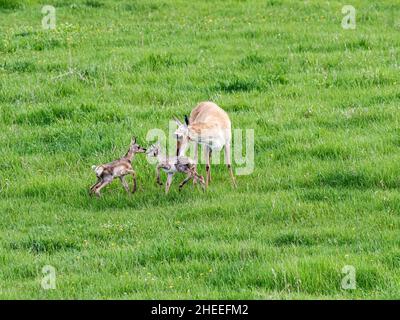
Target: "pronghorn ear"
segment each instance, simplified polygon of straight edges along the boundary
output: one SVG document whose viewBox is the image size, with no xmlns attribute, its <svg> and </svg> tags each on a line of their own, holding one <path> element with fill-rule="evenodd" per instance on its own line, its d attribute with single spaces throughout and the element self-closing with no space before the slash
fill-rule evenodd
<svg viewBox="0 0 400 320">
<path fill-rule="evenodd" d="M 188 126 L 189 124 L 189 119 L 187 115 L 184 116 L 184 117 L 186 125 Z"/>
</svg>

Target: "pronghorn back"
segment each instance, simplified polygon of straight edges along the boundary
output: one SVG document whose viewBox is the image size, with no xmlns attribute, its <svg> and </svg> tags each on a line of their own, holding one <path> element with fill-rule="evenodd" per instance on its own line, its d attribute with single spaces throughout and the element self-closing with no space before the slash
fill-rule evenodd
<svg viewBox="0 0 400 320">
<path fill-rule="evenodd" d="M 206 102 L 202 102 L 197 105 L 192 111 L 190 115 L 189 122 L 190 125 L 194 125 L 200 123 L 205 123 L 210 126 L 214 125 L 218 125 L 222 129 L 231 129 L 231 122 L 228 115 L 224 110 L 214 103 L 208 101 Z"/>
</svg>

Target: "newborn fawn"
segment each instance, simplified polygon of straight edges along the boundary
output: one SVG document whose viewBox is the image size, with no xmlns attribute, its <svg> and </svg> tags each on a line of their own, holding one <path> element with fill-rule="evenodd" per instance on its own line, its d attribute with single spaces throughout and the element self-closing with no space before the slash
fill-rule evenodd
<svg viewBox="0 0 400 320">
<path fill-rule="evenodd" d="M 156 168 L 157 172 L 157 184 L 162 185 L 160 178 L 160 169 L 167 173 L 167 179 L 165 192 L 168 193 L 169 191 L 173 176 L 176 172 L 184 173 L 188 176 L 179 184 L 179 192 L 182 188 L 190 179 L 195 179 L 199 180 L 204 192 L 205 190 L 205 182 L 203 177 L 197 174 L 194 161 L 188 157 L 180 156 L 169 157 L 162 154 L 160 145 L 157 143 L 156 145 L 152 145 L 146 152 L 148 156 L 156 158 L 158 163 Z"/>
<path fill-rule="evenodd" d="M 96 166 L 92 166 L 92 168 L 95 172 L 97 178 L 97 182 L 90 188 L 90 194 L 95 194 L 100 197 L 100 192 L 102 188 L 111 183 L 115 178 L 119 178 L 125 190 L 129 193 L 129 188 L 128 184 L 125 179 L 125 176 L 130 174 L 133 178 L 133 187 L 132 194 L 137 190 L 136 174 L 132 166 L 132 159 L 136 153 L 143 153 L 147 151 L 136 143 L 136 139 L 134 136 L 131 141 L 130 147 L 127 153 L 121 158 L 112 162 Z"/>
</svg>

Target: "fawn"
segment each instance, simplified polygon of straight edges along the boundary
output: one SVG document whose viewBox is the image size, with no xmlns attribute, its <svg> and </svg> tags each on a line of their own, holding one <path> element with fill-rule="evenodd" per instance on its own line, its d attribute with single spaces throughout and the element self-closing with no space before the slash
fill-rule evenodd
<svg viewBox="0 0 400 320">
<path fill-rule="evenodd" d="M 97 178 L 97 182 L 90 188 L 90 194 L 95 194 L 100 197 L 100 192 L 102 188 L 109 184 L 117 177 L 119 178 L 125 190 L 129 193 L 129 188 L 128 184 L 125 179 L 125 176 L 130 174 L 133 178 L 133 187 L 132 194 L 137 190 L 136 174 L 132 166 L 132 159 L 136 153 L 145 153 L 146 149 L 140 146 L 136 143 L 136 139 L 134 136 L 131 141 L 130 147 L 126 154 L 121 158 L 112 162 L 96 166 L 92 166 L 92 168 L 95 172 Z"/>
<path fill-rule="evenodd" d="M 204 178 L 197 173 L 195 168 L 195 164 L 193 160 L 187 157 L 181 156 L 168 157 L 162 154 L 160 145 L 158 142 L 156 145 L 152 145 L 147 151 L 146 154 L 151 157 L 155 157 L 158 163 L 156 168 L 157 172 L 157 182 L 161 187 L 162 183 L 160 177 L 160 169 L 167 173 L 167 179 L 165 193 L 168 194 L 172 180 L 174 174 L 178 172 L 182 173 L 186 173 L 187 177 L 180 183 L 179 188 L 180 192 L 182 188 L 190 179 L 195 179 L 199 180 L 204 192 L 205 190 L 205 183 Z"/>
</svg>

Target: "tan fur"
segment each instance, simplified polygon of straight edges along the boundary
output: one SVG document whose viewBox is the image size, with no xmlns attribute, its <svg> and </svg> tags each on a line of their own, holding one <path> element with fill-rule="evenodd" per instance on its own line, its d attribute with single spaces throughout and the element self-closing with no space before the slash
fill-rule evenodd
<svg viewBox="0 0 400 320">
<path fill-rule="evenodd" d="M 220 150 L 225 146 L 225 159 L 234 187 L 236 184 L 231 165 L 230 144 L 231 146 L 231 122 L 227 113 L 221 108 L 213 102 L 206 101 L 198 104 L 192 111 L 190 115 L 187 136 L 177 143 L 177 154 L 183 155 L 184 151 L 183 145 L 187 143 L 188 139 L 195 142 L 195 161 L 197 164 L 198 154 L 198 143 L 206 145 L 206 158 L 207 162 L 206 167 L 207 174 L 206 179 L 206 187 L 211 180 L 211 176 L 210 163 L 212 150 Z"/>
<path fill-rule="evenodd" d="M 224 110 L 214 103 L 206 101 L 208 102 L 202 102 L 197 105 L 192 111 L 190 115 L 189 122 L 190 126 L 194 127 L 198 129 L 209 127 L 216 125 L 222 129 L 231 129 L 231 122 L 228 115 Z"/>
</svg>

